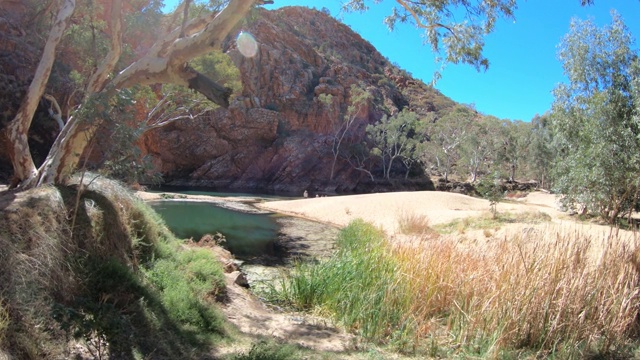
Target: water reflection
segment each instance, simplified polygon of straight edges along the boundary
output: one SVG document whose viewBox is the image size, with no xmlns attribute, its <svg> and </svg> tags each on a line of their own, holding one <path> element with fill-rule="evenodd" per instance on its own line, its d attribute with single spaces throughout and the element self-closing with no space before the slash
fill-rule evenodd
<svg viewBox="0 0 640 360">
<path fill-rule="evenodd" d="M 259 214 L 249 214 L 218 207 L 209 203 L 181 201 L 162 201 L 151 204 L 154 209 L 161 215 L 170 229 L 180 238 L 192 238 L 198 241 L 204 234 L 220 232 L 225 236 L 227 240 L 224 246 L 240 259 L 247 259 L 257 256 L 274 254 L 274 241 L 277 237 L 278 231 L 278 225 L 271 215 Z"/>
</svg>

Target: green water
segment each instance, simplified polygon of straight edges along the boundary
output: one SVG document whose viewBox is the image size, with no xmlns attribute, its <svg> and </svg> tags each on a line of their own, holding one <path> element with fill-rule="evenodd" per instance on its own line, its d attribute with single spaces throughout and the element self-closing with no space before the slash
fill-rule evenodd
<svg viewBox="0 0 640 360">
<path fill-rule="evenodd" d="M 261 214 L 248 214 L 219 207 L 208 203 L 181 201 L 162 201 L 151 204 L 155 211 L 160 214 L 169 228 L 180 238 L 192 238 L 198 241 L 205 233 L 214 234 L 218 231 L 226 237 L 226 243 L 222 244 L 238 258 L 245 259 L 274 253 L 274 241 L 277 237 L 279 227 L 271 215 Z"/>
</svg>

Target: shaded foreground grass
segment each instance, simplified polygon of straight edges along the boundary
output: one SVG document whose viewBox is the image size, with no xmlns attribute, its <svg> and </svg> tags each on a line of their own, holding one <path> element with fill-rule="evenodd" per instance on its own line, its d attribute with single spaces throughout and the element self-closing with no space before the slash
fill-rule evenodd
<svg viewBox="0 0 640 360">
<path fill-rule="evenodd" d="M 381 232 L 358 219 L 342 231 L 338 242 L 339 250 L 333 258 L 316 264 L 301 264 L 283 285 L 276 299 L 300 310 L 314 311 L 329 315 L 349 329 L 375 342 L 386 343 L 405 351 L 414 351 L 431 356 L 529 357 L 552 356 L 562 358 L 583 358 L 589 356 L 629 355 L 638 340 L 638 318 L 640 307 L 639 247 L 612 236 L 604 239 L 588 238 L 578 234 L 562 235 L 549 233 L 499 240 L 480 248 L 460 248 L 451 237 L 432 238 L 407 244 L 390 244 Z"/>
<path fill-rule="evenodd" d="M 0 357 L 32 359 L 76 357 L 74 342 L 82 344 L 83 351 L 95 358 L 125 358 L 184 359 L 199 358 L 208 352 L 213 342 L 225 334 L 223 318 L 215 309 L 212 301 L 224 290 L 223 273 L 220 264 L 210 251 L 186 249 L 167 229 L 157 214 L 115 182 L 103 179 L 92 179 L 87 187 L 78 193 L 78 186 L 36 189 L 24 194 L 0 212 Z"/>
</svg>

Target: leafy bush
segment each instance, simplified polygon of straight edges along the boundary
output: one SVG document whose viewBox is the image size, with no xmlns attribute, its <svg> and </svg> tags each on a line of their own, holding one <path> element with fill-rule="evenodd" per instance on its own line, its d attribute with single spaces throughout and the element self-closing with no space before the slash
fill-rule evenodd
<svg viewBox="0 0 640 360">
<path fill-rule="evenodd" d="M 497 203 L 504 198 L 504 193 L 500 184 L 497 175 L 493 177 L 483 177 L 480 181 L 476 186 L 476 191 L 485 199 L 489 200 L 490 204 L 490 208 L 493 215 L 495 218 L 497 215 Z"/>
</svg>

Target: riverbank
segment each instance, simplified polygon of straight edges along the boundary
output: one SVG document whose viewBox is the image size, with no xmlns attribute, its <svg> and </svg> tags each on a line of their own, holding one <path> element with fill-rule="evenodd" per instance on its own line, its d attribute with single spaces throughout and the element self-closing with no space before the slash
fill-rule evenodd
<svg viewBox="0 0 640 360">
<path fill-rule="evenodd" d="M 360 218 L 381 228 L 389 234 L 395 234 L 399 232 L 398 221 L 400 217 L 409 215 L 422 216 L 426 217 L 431 225 L 447 223 L 453 220 L 479 216 L 488 212 L 490 207 L 487 200 L 454 193 L 433 191 L 418 191 L 338 196 L 295 200 L 262 202 L 253 204 L 261 209 L 272 211 L 293 216 L 297 216 L 331 224 L 340 227 L 344 227 L 354 220 Z M 502 202 L 498 204 L 498 212 L 515 212 L 540 211 L 546 213 L 552 218 L 561 218 L 565 214 L 558 209 L 556 197 L 550 194 L 534 192 L 521 199 L 508 202 Z"/>
</svg>

